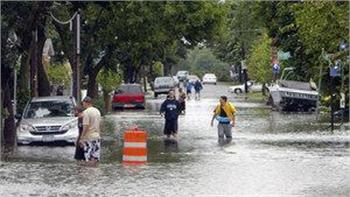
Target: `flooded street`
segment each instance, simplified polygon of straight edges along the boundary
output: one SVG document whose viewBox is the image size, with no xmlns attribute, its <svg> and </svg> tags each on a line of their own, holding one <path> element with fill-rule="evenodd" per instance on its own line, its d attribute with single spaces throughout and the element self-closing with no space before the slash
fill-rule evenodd
<svg viewBox="0 0 350 197">
<path fill-rule="evenodd" d="M 311 114 L 281 114 L 270 110 L 264 103 L 237 98 L 227 92 L 227 85 L 215 85 L 205 85 L 201 101 L 188 100 L 186 114 L 179 117 L 179 137 L 177 146 L 165 146 L 162 136 L 164 120 L 160 117 L 158 111 L 165 94 L 156 99 L 151 98 L 147 99 L 147 109 L 143 111 L 128 111 L 116 112 L 106 117 L 102 148 L 102 162 L 98 168 L 89 168 L 77 166 L 73 158 L 74 146 L 19 146 L 15 155 L 7 161 L 0 162 L 0 196 L 140 196 L 316 196 L 350 196 L 350 130 L 348 124 L 332 134 L 328 128 L 328 124 L 316 121 L 316 117 Z M 121 164 L 122 137 L 125 130 L 134 124 L 148 132 L 148 163 L 144 166 L 125 166 Z M 233 142 L 224 146 L 218 146 L 216 124 L 210 128 L 212 112 L 220 96 L 227 94 L 238 110 L 236 122 L 237 126 L 233 130 Z"/>
</svg>

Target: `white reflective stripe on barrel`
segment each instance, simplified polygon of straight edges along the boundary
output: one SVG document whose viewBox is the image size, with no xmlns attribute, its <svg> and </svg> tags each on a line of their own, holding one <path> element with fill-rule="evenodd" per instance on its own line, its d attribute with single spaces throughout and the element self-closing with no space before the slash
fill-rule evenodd
<svg viewBox="0 0 350 197">
<path fill-rule="evenodd" d="M 146 148 L 147 146 L 148 145 L 144 142 L 125 142 L 124 144 L 124 148 Z"/>
<path fill-rule="evenodd" d="M 147 156 L 133 156 L 123 155 L 123 161 L 147 161 Z"/>
</svg>

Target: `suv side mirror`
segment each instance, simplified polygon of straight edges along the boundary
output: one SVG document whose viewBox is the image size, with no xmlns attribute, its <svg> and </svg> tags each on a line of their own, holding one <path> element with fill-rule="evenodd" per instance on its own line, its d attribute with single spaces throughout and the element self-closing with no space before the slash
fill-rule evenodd
<svg viewBox="0 0 350 197">
<path fill-rule="evenodd" d="M 14 115 L 15 119 L 19 119 L 18 120 L 22 118 L 22 114 L 18 113 L 16 115 L 15 113 L 15 117 Z"/>
</svg>

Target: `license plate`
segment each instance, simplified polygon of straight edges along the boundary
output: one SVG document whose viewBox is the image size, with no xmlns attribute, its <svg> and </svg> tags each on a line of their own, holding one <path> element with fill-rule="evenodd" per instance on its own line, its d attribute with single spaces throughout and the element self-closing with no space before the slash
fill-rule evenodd
<svg viewBox="0 0 350 197">
<path fill-rule="evenodd" d="M 42 141 L 45 142 L 50 142 L 54 141 L 54 135 L 43 135 L 42 137 Z"/>
<path fill-rule="evenodd" d="M 134 105 L 132 104 L 125 104 L 124 107 L 129 108 L 134 107 Z"/>
</svg>

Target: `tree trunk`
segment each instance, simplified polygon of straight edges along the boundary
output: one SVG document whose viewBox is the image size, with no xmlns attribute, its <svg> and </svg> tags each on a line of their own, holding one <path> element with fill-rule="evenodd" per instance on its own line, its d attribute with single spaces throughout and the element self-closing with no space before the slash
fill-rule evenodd
<svg viewBox="0 0 350 197">
<path fill-rule="evenodd" d="M 20 90 L 26 90 L 30 88 L 30 55 L 27 54 L 31 54 L 31 49 L 30 47 L 23 53 L 22 54 L 21 63 L 20 67 L 19 76 L 19 81 L 18 85 Z"/>
<path fill-rule="evenodd" d="M 43 27 L 39 26 L 38 29 L 38 46 L 37 61 L 38 81 L 38 95 L 41 96 L 50 96 L 51 89 L 50 88 L 50 84 L 47 73 L 46 69 L 44 67 L 43 62 L 43 58 L 42 54 L 44 45 L 46 40 L 45 31 L 44 33 L 45 29 Z"/>
<path fill-rule="evenodd" d="M 164 76 L 169 76 L 171 74 L 172 64 L 167 62 L 165 62 L 163 68 L 163 69 Z"/>
<path fill-rule="evenodd" d="M 9 83 L 10 80 L 8 80 L 3 91 L 4 91 L 4 100 L 3 102 L 4 108 L 6 115 L 4 123 L 3 138 L 4 136 L 4 152 L 7 153 L 12 152 L 16 146 L 16 137 L 15 124 L 13 108 L 11 96 L 11 89 L 8 83 Z"/>
<path fill-rule="evenodd" d="M 108 91 L 103 90 L 103 95 L 105 106 L 105 114 L 106 114 L 110 111 L 111 107 L 111 98 Z"/>
<path fill-rule="evenodd" d="M 263 83 L 262 86 L 262 95 L 265 96 L 266 96 L 266 90 L 267 86 L 266 88 L 266 83 Z"/>
<path fill-rule="evenodd" d="M 96 81 L 97 73 L 91 72 L 93 73 L 89 73 L 88 76 L 87 92 L 87 96 L 92 97 L 90 98 L 94 99 L 98 97 L 98 90 Z"/>
</svg>

